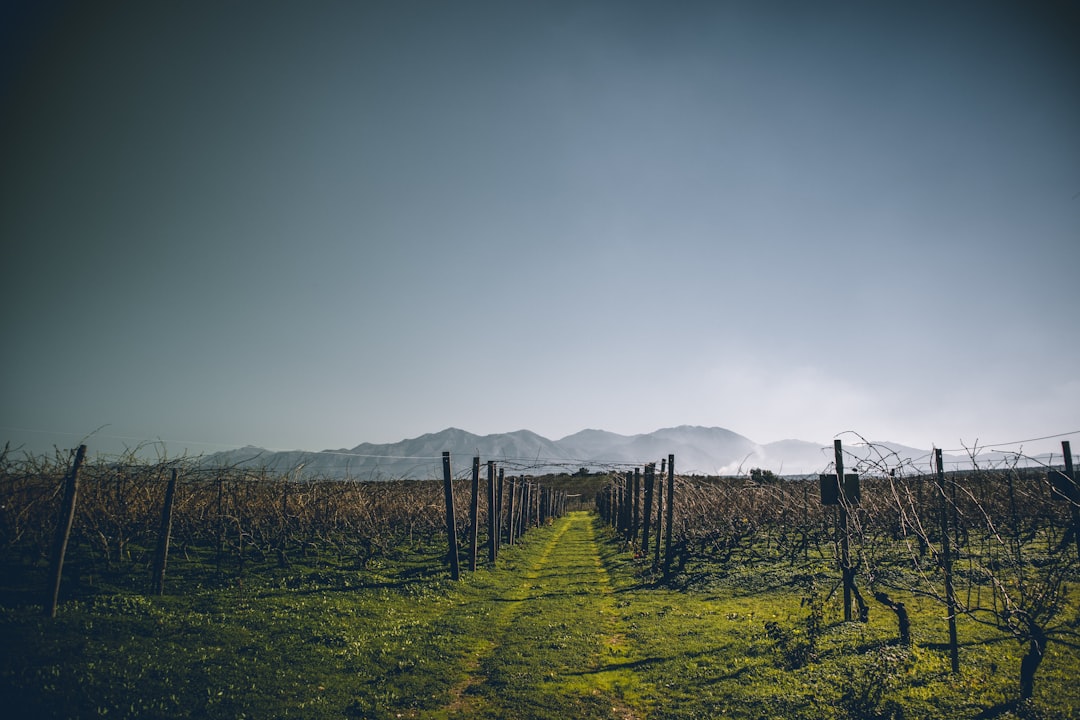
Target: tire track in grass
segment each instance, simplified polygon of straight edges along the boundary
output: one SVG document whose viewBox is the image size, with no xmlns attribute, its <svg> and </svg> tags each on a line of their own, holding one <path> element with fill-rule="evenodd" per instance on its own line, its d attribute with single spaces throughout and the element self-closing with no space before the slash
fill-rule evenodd
<svg viewBox="0 0 1080 720">
<path fill-rule="evenodd" d="M 502 639 L 515 615 L 530 597 L 532 587 L 549 561 L 551 554 L 570 528 L 569 523 L 561 522 L 529 568 L 525 572 L 521 584 L 505 595 L 497 599 L 502 605 L 494 615 L 493 622 L 496 638 Z M 473 653 L 465 668 L 468 674 L 465 679 L 450 691 L 451 702 L 443 711 L 451 715 L 462 714 L 469 715 L 477 709 L 468 694 L 470 690 L 481 685 L 487 681 L 486 676 L 479 673 L 482 662 L 492 654 L 499 646 L 498 641 L 483 641 Z"/>
<path fill-rule="evenodd" d="M 634 664 L 642 659 L 636 655 L 634 646 L 628 640 L 617 605 L 610 575 L 600 556 L 594 526 L 591 520 L 585 524 L 589 545 L 592 549 L 599 596 L 598 602 L 604 622 L 606 652 L 602 652 L 592 677 L 597 689 L 606 692 L 612 699 L 612 714 L 625 720 L 636 720 L 639 716 L 636 710 L 623 699 L 624 694 L 640 696 L 642 683 L 633 671 Z"/>
<path fill-rule="evenodd" d="M 451 703 L 429 717 L 610 718 L 633 720 L 646 716 L 643 698 L 652 693 L 634 672 L 636 658 L 618 609 L 612 579 L 600 556 L 592 517 L 584 513 L 573 513 L 557 521 L 551 536 L 526 570 L 521 583 L 495 601 L 505 603 L 493 617 L 493 639 L 480 646 L 466 668 L 469 676 L 451 692 Z"/>
</svg>

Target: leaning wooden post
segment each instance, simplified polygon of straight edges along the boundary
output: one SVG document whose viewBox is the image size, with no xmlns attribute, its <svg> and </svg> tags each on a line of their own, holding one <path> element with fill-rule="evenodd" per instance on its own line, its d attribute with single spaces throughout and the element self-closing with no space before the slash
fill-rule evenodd
<svg viewBox="0 0 1080 720">
<path fill-rule="evenodd" d="M 838 528 L 841 552 L 840 564 L 842 573 L 844 616 L 845 622 L 850 622 L 852 618 L 851 608 L 852 602 L 852 593 L 850 571 L 850 555 L 849 551 L 847 505 L 844 492 L 845 488 L 845 478 L 842 443 L 841 439 L 834 439 L 834 454 L 837 482 L 837 486 L 839 490 L 839 515 Z"/>
<path fill-rule="evenodd" d="M 665 539 L 665 548 L 664 571 L 665 576 L 669 574 L 672 558 L 673 515 L 674 497 L 675 463 L 675 458 L 674 454 L 669 454 L 667 463 L 668 469 L 667 501 L 666 516 L 667 533 Z"/>
<path fill-rule="evenodd" d="M 495 462 L 488 460 L 487 465 L 488 493 L 488 531 L 489 561 L 493 563 L 496 561 L 498 549 L 497 546 L 497 511 L 496 502 L 497 498 L 496 485 Z"/>
<path fill-rule="evenodd" d="M 523 478 L 518 501 L 518 537 L 525 535 L 531 527 L 532 523 L 532 512 L 533 484 L 530 480 Z"/>
<path fill-rule="evenodd" d="M 1080 493 L 1077 488 L 1077 480 L 1074 471 L 1070 441 L 1062 441 L 1062 447 L 1064 458 L 1065 472 L 1068 484 L 1068 493 L 1067 498 L 1070 502 L 1072 521 L 1072 529 L 1077 550 L 1078 556 L 1080 556 Z"/>
<path fill-rule="evenodd" d="M 479 471 L 480 457 L 474 456 L 472 466 L 471 498 L 470 513 L 470 537 L 469 566 L 470 572 L 475 572 L 477 567 L 478 531 L 479 493 Z"/>
<path fill-rule="evenodd" d="M 524 475 L 519 478 L 519 486 L 517 490 L 517 511 L 515 521 L 515 532 L 516 538 L 522 537 L 525 533 L 527 529 L 526 524 L 527 519 L 526 514 L 525 505 L 527 498 L 528 481 Z"/>
<path fill-rule="evenodd" d="M 942 452 L 941 448 L 935 448 L 934 453 L 937 477 L 937 485 L 941 501 L 940 519 L 942 548 L 942 566 L 944 573 L 948 619 L 950 659 L 952 674 L 960 673 L 958 651 L 958 644 L 956 622 L 956 605 L 955 592 L 953 584 L 952 565 L 949 531 L 947 500 L 943 465 Z"/>
<path fill-rule="evenodd" d="M 177 479 L 177 469 L 172 467 L 170 479 L 167 485 L 163 506 L 155 555 L 153 581 L 153 593 L 158 596 L 163 595 L 168 553 L 171 536 L 173 509 Z"/>
<path fill-rule="evenodd" d="M 446 520 L 448 540 L 448 555 L 452 579 L 456 581 L 460 576 L 457 539 L 451 466 L 451 457 L 449 451 L 443 451 L 442 458 L 446 512 Z"/>
<path fill-rule="evenodd" d="M 78 487 L 78 475 L 87 450 L 86 445 L 79 445 L 71 468 L 65 479 L 65 490 L 55 536 L 50 566 L 50 594 L 45 606 L 45 614 L 52 619 L 56 616 L 63 565 L 74 517 Z"/>
</svg>

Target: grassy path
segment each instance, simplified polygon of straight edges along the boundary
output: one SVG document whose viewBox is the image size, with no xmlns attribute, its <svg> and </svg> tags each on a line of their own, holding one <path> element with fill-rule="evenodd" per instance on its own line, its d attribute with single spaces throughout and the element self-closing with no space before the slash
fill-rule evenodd
<svg viewBox="0 0 1080 720">
<path fill-rule="evenodd" d="M 529 562 L 520 584 L 498 598 L 490 637 L 478 649 L 465 680 L 453 691 L 450 705 L 424 717 L 479 718 L 529 717 L 539 713 L 546 717 L 618 717 L 631 720 L 647 714 L 640 681 L 630 671 L 636 659 L 616 604 L 616 596 L 598 545 L 592 517 L 582 512 L 560 519 L 545 543 Z"/>
</svg>

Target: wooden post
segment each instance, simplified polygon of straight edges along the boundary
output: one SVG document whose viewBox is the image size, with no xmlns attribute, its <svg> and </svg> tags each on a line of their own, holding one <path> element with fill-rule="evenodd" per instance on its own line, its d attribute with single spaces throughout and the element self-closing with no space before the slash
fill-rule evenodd
<svg viewBox="0 0 1080 720">
<path fill-rule="evenodd" d="M 510 485 L 510 490 L 511 494 L 510 501 L 511 506 L 508 519 L 509 528 L 510 542 L 513 543 L 521 536 L 520 525 L 519 521 L 521 513 L 522 486 L 525 481 L 524 476 L 519 476 L 516 480 L 512 479 Z"/>
<path fill-rule="evenodd" d="M 923 476 L 920 474 L 916 479 L 916 499 L 917 507 L 921 509 L 925 507 L 924 498 L 924 487 Z M 920 557 L 924 557 L 928 548 L 927 541 L 923 532 L 916 533 L 918 541 Z"/>
<path fill-rule="evenodd" d="M 470 513 L 470 535 L 469 568 L 471 572 L 476 572 L 477 566 L 479 493 L 479 471 L 480 457 L 474 456 L 472 466 L 471 498 Z"/>
<path fill-rule="evenodd" d="M 656 535 L 654 559 L 653 565 L 654 569 L 660 566 L 661 549 L 663 534 L 664 500 L 664 481 L 666 469 L 666 459 L 662 459 L 661 464 L 661 473 L 656 479 L 657 514 L 656 517 Z"/>
<path fill-rule="evenodd" d="M 960 673 L 958 651 L 958 643 L 956 623 L 956 607 L 955 592 L 953 584 L 951 551 L 950 544 L 948 514 L 948 496 L 946 495 L 942 452 L 941 448 L 935 448 L 934 453 L 937 477 L 937 485 L 940 498 L 940 518 L 942 550 L 942 565 L 944 573 L 948 619 L 950 660 L 952 673 L 956 674 Z"/>
<path fill-rule="evenodd" d="M 667 498 L 666 518 L 667 532 L 665 539 L 664 575 L 670 574 L 670 569 L 672 558 L 673 517 L 674 495 L 675 463 L 675 458 L 674 454 L 669 454 L 667 463 L 668 471 Z"/>
<path fill-rule="evenodd" d="M 633 474 L 628 470 L 623 477 L 623 482 L 621 486 L 621 529 L 625 540 L 629 541 L 632 516 L 632 497 L 631 493 Z"/>
<path fill-rule="evenodd" d="M 1078 502 L 1077 480 L 1074 470 L 1070 441 L 1062 441 L 1062 447 L 1064 458 L 1065 473 L 1069 486 L 1070 493 L 1067 497 L 1070 502 L 1072 522 L 1072 528 L 1078 555 L 1080 557 L 1080 506 Z"/>
<path fill-rule="evenodd" d="M 284 478 L 282 486 L 281 515 L 279 545 L 277 552 L 278 554 L 278 564 L 280 568 L 286 568 L 289 564 L 286 552 L 287 548 L 288 517 L 287 513 L 289 488 L 287 478 Z"/>
<path fill-rule="evenodd" d="M 509 496 L 507 526 L 507 543 L 512 546 L 515 540 L 515 532 L 516 528 L 515 519 L 515 514 L 518 509 L 517 496 L 517 484 L 512 477 L 509 482 Z"/>
<path fill-rule="evenodd" d="M 528 507 L 530 516 L 530 527 L 537 527 L 539 524 L 539 483 L 530 484 L 530 490 Z"/>
<path fill-rule="evenodd" d="M 170 479 L 167 485 L 162 511 L 157 544 L 155 554 L 153 581 L 153 594 L 160 596 L 164 594 L 164 584 L 171 533 L 174 500 L 177 481 L 177 469 L 172 467 Z"/>
<path fill-rule="evenodd" d="M 527 532 L 531 529 L 536 517 L 532 512 L 532 506 L 536 501 L 536 487 L 530 483 L 525 483 L 525 493 L 522 497 L 522 511 L 525 515 L 525 525 L 522 529 L 522 533 Z"/>
<path fill-rule="evenodd" d="M 57 525 L 50 565 L 50 581 L 49 596 L 45 604 L 45 614 L 51 618 L 55 618 L 57 610 L 60 586 L 65 555 L 73 523 L 78 489 L 78 475 L 87 450 L 86 445 L 79 445 L 71 468 L 65 479 L 65 490 Z"/>
<path fill-rule="evenodd" d="M 809 496 L 810 488 L 809 483 L 804 483 L 803 490 L 803 543 L 804 562 L 809 560 L 810 537 L 809 514 Z"/>
<path fill-rule="evenodd" d="M 640 513 L 641 473 L 640 468 L 635 468 L 633 475 L 633 501 L 631 529 L 631 543 L 637 542 L 637 535 L 641 524 Z"/>
<path fill-rule="evenodd" d="M 497 491 L 496 534 L 497 547 L 501 549 L 502 537 L 502 530 L 504 522 L 504 499 L 505 469 L 500 467 L 498 471 Z"/>
<path fill-rule="evenodd" d="M 496 502 L 497 498 L 496 485 L 495 462 L 488 460 L 487 465 L 488 491 L 488 528 L 489 536 L 488 540 L 489 548 L 489 561 L 493 563 L 496 561 L 498 552 L 497 541 L 497 507 Z"/>
<path fill-rule="evenodd" d="M 518 489 L 516 502 L 517 506 L 515 523 L 516 529 L 516 536 L 519 538 L 526 534 L 530 528 L 531 521 L 530 509 L 533 489 L 533 485 L 526 476 L 521 476 Z"/>
<path fill-rule="evenodd" d="M 221 573 L 224 549 L 225 533 L 225 519 L 223 511 L 224 491 L 224 475 L 219 473 L 217 480 L 217 496 L 216 511 L 217 515 L 216 562 L 217 572 Z"/>
<path fill-rule="evenodd" d="M 117 513 L 117 521 L 115 525 L 116 539 L 116 556 L 118 565 L 122 564 L 126 548 L 127 538 L 128 515 L 127 510 L 127 498 L 124 488 L 124 472 L 118 468 L 116 474 L 115 498 Z"/>
<path fill-rule="evenodd" d="M 851 607 L 852 603 L 852 579 L 850 575 L 850 560 L 848 539 L 847 504 L 844 492 L 844 483 L 845 479 L 842 443 L 841 439 L 834 439 L 834 455 L 838 489 L 840 494 L 838 529 L 841 548 L 841 568 L 843 583 L 844 620 L 849 623 L 852 619 Z"/>
<path fill-rule="evenodd" d="M 516 534 L 518 538 L 522 537 L 527 531 L 528 527 L 527 506 L 529 487 L 529 483 L 525 476 L 522 476 L 518 494 L 517 502 L 518 506 L 516 522 Z"/>
<path fill-rule="evenodd" d="M 451 466 L 451 456 L 449 451 L 443 451 L 442 458 L 446 512 L 446 520 L 448 540 L 448 556 L 450 564 L 451 576 L 454 581 L 459 580 L 460 576 L 453 490 Z"/>
<path fill-rule="evenodd" d="M 515 521 L 515 534 L 518 539 L 526 533 L 526 515 L 525 506 L 527 495 L 528 482 L 525 476 L 521 476 L 517 492 L 517 509 Z"/>
<path fill-rule="evenodd" d="M 540 488 L 539 483 L 529 483 L 529 490 L 528 501 L 526 507 L 526 511 L 528 515 L 528 521 L 529 527 L 537 527 L 539 524 L 539 492 Z"/>
<path fill-rule="evenodd" d="M 609 487 L 608 492 L 609 497 L 608 502 L 610 506 L 609 519 L 609 523 L 613 528 L 617 528 L 619 514 L 618 493 L 617 480 L 615 479 Z"/>
<path fill-rule="evenodd" d="M 655 463 L 650 463 L 646 465 L 644 478 L 644 503 L 642 511 L 643 527 L 642 552 L 643 556 L 647 556 L 649 551 L 649 539 L 655 478 Z"/>
</svg>

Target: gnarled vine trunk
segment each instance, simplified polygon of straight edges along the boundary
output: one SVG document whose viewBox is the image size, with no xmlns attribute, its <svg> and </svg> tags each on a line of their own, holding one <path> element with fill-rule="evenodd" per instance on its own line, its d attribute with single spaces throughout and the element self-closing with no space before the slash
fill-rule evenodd
<svg viewBox="0 0 1080 720">
<path fill-rule="evenodd" d="M 1034 676 L 1043 658 L 1047 643 L 1047 636 L 1041 627 L 1030 627 L 1031 634 L 1028 640 L 1028 650 L 1022 659 L 1020 670 L 1020 696 L 1022 700 L 1032 697 L 1034 688 Z"/>
</svg>

